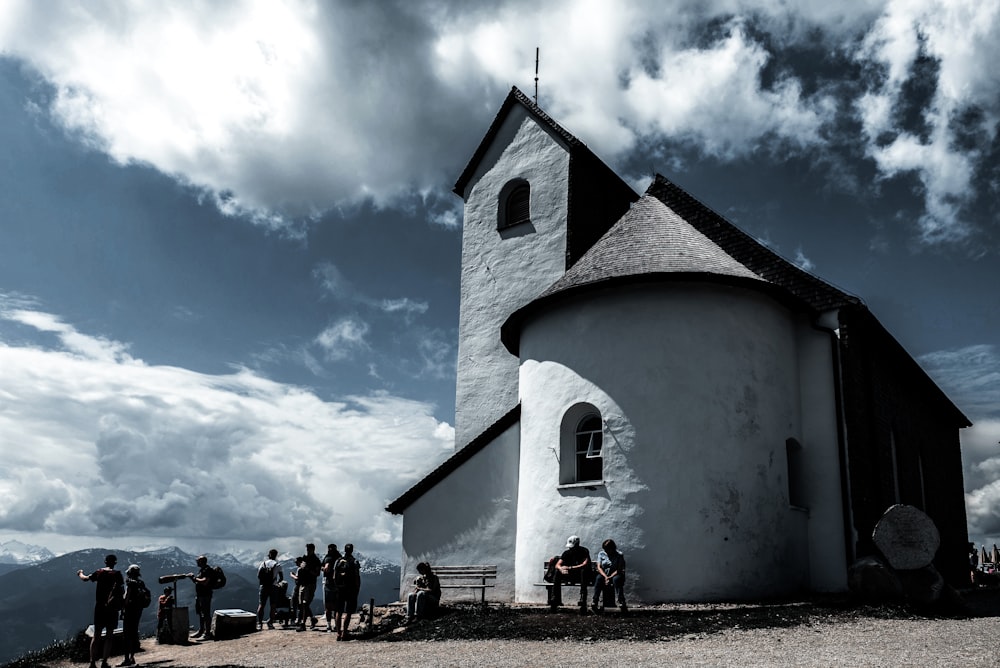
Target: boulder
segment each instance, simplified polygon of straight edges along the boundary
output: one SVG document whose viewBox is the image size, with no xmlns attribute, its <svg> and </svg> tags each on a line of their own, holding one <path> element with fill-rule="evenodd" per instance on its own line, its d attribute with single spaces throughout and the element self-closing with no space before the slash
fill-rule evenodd
<svg viewBox="0 0 1000 668">
<path fill-rule="evenodd" d="M 877 548 L 892 568 L 898 570 L 915 570 L 924 568 L 931 564 L 940 544 L 940 535 L 932 520 L 922 511 L 912 506 L 897 503 L 889 508 L 875 526 L 872 537 Z"/>
<path fill-rule="evenodd" d="M 879 558 L 874 556 L 866 556 L 858 559 L 850 566 L 848 573 L 848 586 L 856 594 L 866 599 L 878 601 L 897 600 L 902 599 L 904 594 L 903 587 L 895 571 Z"/>
<path fill-rule="evenodd" d="M 897 571 L 896 575 L 902 587 L 904 598 L 910 602 L 920 604 L 930 604 L 940 600 L 945 589 L 945 583 L 943 578 L 934 566 L 930 565 L 920 569 Z"/>
</svg>

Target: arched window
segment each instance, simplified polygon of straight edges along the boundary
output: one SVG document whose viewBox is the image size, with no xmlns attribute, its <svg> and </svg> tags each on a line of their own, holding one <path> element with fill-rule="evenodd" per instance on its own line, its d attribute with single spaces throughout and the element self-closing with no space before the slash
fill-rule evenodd
<svg viewBox="0 0 1000 668">
<path fill-rule="evenodd" d="M 504 229 L 518 224 L 530 222 L 530 187 L 527 181 L 523 179 L 513 179 L 505 185 L 500 194 L 498 210 L 498 229 Z"/>
<path fill-rule="evenodd" d="M 592 404 L 580 403 L 569 408 L 563 416 L 560 431 L 559 484 L 566 485 L 603 481 L 603 421 L 600 413 Z"/>
<path fill-rule="evenodd" d="M 590 481 L 598 481 L 603 479 L 603 425 L 600 417 L 595 414 L 588 414 L 577 425 L 575 436 L 576 448 L 576 478 L 577 482 Z"/>
</svg>

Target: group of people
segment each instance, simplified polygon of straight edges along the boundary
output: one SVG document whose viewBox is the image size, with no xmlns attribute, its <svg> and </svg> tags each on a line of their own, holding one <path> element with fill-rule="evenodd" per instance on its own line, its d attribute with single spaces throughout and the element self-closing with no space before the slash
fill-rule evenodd
<svg viewBox="0 0 1000 668">
<path fill-rule="evenodd" d="M 139 623 L 142 611 L 151 601 L 151 594 L 142 579 L 140 567 L 135 564 L 129 565 L 124 576 L 114 567 L 118 564 L 116 555 L 110 554 L 105 557 L 103 567 L 88 575 L 81 569 L 76 573 L 82 581 L 97 583 L 96 598 L 93 616 L 94 635 L 90 645 L 90 668 L 95 668 L 98 655 L 102 658 L 101 668 L 107 668 L 111 649 L 110 637 L 118 625 L 119 614 L 123 620 L 124 650 L 124 659 L 118 666 L 136 666 L 135 655 L 139 648 Z M 106 629 L 108 642 L 103 641 L 102 632 Z"/>
<path fill-rule="evenodd" d="M 580 545 L 580 538 L 574 534 L 568 537 L 563 553 L 548 560 L 544 579 L 548 584 L 548 604 L 553 611 L 562 606 L 562 585 L 578 585 L 580 590 L 578 604 L 581 614 L 588 614 L 588 586 L 593 585 L 593 597 L 589 608 L 596 613 L 604 612 L 609 599 L 612 607 L 616 600 L 621 612 L 627 612 L 627 606 L 624 595 L 626 563 L 623 553 L 619 551 L 615 541 L 609 538 L 604 541 L 596 559 L 592 560 L 588 549 Z"/>
<path fill-rule="evenodd" d="M 322 576 L 327 632 L 336 632 L 338 641 L 346 638 L 352 614 L 357 609 L 360 590 L 360 565 L 355 557 L 352 543 L 345 545 L 343 554 L 331 543 L 322 561 L 315 553 L 315 544 L 306 544 L 306 553 L 295 560 L 296 566 L 289 575 L 295 583 L 292 597 L 287 596 L 288 584 L 285 580 L 277 549 L 271 549 L 258 568 L 259 583 L 257 617 L 258 628 L 273 628 L 277 609 L 289 610 L 298 631 L 305 631 L 307 622 L 315 629 L 318 621 L 311 608 L 319 580 Z M 151 604 L 152 595 L 142 579 L 140 566 L 132 563 L 123 574 L 116 569 L 117 556 L 109 553 L 105 558 L 103 567 L 87 575 L 81 568 L 76 572 L 80 580 L 97 584 L 93 617 L 94 634 L 90 646 L 90 668 L 96 668 L 99 657 L 101 668 L 109 668 L 108 660 L 112 649 L 110 640 L 120 617 L 123 621 L 124 659 L 118 666 L 136 666 L 135 654 L 139 649 L 139 625 L 142 611 Z M 196 558 L 197 572 L 170 576 L 168 582 L 189 578 L 195 584 L 195 611 L 198 621 L 198 629 L 191 638 L 212 640 L 212 599 L 214 590 L 219 587 L 219 570 L 209 565 L 207 557 L 203 555 Z M 157 635 L 162 640 L 172 635 L 172 609 L 175 604 L 174 588 L 168 586 L 158 598 Z M 263 613 L 269 603 L 271 616 L 265 621 Z"/>
<path fill-rule="evenodd" d="M 272 630 L 280 615 L 288 614 L 294 622 L 297 631 L 306 631 L 307 621 L 312 629 L 316 629 L 318 621 L 312 610 L 312 604 L 316 595 L 319 578 L 323 578 L 323 597 L 327 632 L 336 633 L 336 640 L 347 639 L 352 613 L 357 609 L 360 590 L 360 565 L 354 555 L 354 545 L 345 544 L 342 555 L 335 544 L 328 544 L 326 555 L 321 560 L 316 553 L 314 543 L 306 544 L 306 553 L 295 560 L 295 567 L 289 575 L 295 584 L 290 598 L 287 593 L 288 586 L 280 564 L 277 560 L 278 550 L 272 549 L 258 567 L 259 592 L 258 596 L 257 623 L 259 630 L 266 626 Z M 269 605 L 269 615 L 266 620 L 263 613 Z"/>
</svg>

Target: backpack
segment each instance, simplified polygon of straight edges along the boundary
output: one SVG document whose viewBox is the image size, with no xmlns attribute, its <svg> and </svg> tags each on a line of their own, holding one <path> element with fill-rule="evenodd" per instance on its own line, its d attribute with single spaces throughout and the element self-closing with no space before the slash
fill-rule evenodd
<svg viewBox="0 0 1000 668">
<path fill-rule="evenodd" d="M 262 561 L 259 567 L 257 575 L 259 584 L 268 587 L 274 585 L 274 566 L 268 567 L 266 565 L 266 561 Z"/>
<path fill-rule="evenodd" d="M 211 586 L 212 589 L 219 589 L 224 587 L 227 581 L 225 573 L 220 566 L 216 566 L 210 568 Z"/>
<path fill-rule="evenodd" d="M 110 611 L 119 611 L 124 607 L 125 595 L 125 589 L 123 580 L 120 573 L 115 572 L 116 578 L 111 590 L 110 590 L 106 604 L 106 608 Z"/>
<path fill-rule="evenodd" d="M 353 559 L 341 558 L 335 563 L 333 574 L 333 581 L 335 586 L 340 587 L 349 587 L 355 584 L 357 580 L 356 574 L 359 569 L 359 565 L 357 561 Z"/>
<path fill-rule="evenodd" d="M 348 565 L 346 559 L 342 558 L 337 560 L 333 567 L 332 579 L 335 586 L 342 587 L 347 584 Z"/>
<path fill-rule="evenodd" d="M 143 581 L 139 580 L 138 583 L 138 602 L 143 610 L 151 605 L 152 596 L 150 591 Z"/>
</svg>

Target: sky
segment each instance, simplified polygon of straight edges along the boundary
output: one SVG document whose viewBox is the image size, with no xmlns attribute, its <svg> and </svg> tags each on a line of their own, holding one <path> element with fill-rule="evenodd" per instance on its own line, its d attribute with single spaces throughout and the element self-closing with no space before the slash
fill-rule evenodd
<svg viewBox="0 0 1000 668">
<path fill-rule="evenodd" d="M 961 433 L 970 539 L 1000 543 L 1000 218 L 993 204 L 1000 190 L 1000 0 L 781 1 L 777 0 L 553 1 L 474 3 L 421 0 L 365 2 L 292 0 L 43 2 L 4 0 L 0 8 L 0 541 L 18 539 L 54 550 L 175 544 L 195 552 L 353 542 L 361 552 L 399 560 L 401 523 L 382 509 L 453 451 L 462 201 L 450 191 L 512 86 L 535 96 L 535 48 L 539 49 L 538 104 L 641 192 L 658 171 L 797 265 L 860 297 L 975 425 Z"/>
</svg>

